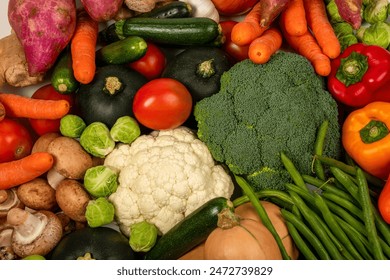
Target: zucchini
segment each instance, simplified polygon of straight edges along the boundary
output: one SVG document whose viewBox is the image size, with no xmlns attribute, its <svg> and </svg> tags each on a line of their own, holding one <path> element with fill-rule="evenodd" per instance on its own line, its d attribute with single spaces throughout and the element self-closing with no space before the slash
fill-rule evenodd
<svg viewBox="0 0 390 280">
<path fill-rule="evenodd" d="M 54 67 L 51 77 L 51 83 L 55 90 L 63 94 L 69 94 L 76 91 L 78 88 L 80 83 L 75 79 L 73 72 L 71 55 L 70 51 L 67 49 L 62 52 L 57 61 Z"/>
<path fill-rule="evenodd" d="M 204 45 L 212 42 L 222 34 L 222 30 L 220 24 L 209 18 L 197 18 L 193 17 L 189 18 L 167 18 L 163 19 L 159 18 L 141 18 L 133 17 L 116 23 L 116 32 L 121 39 L 130 36 L 139 36 L 147 40 L 158 43 L 163 44 L 188 46 L 193 45 Z"/>
<path fill-rule="evenodd" d="M 157 18 L 182 18 L 191 17 L 192 15 L 192 6 L 189 4 L 185 2 L 179 1 L 175 1 L 159 7 L 157 7 L 148 12 L 142 13 L 136 16 L 136 17 Z"/>
<path fill-rule="evenodd" d="M 221 197 L 217 197 L 208 201 L 182 220 L 162 236 L 151 250 L 145 254 L 145 260 L 175 260 L 177 259 L 198 245 L 205 241 L 209 234 L 217 227 L 218 215 L 222 210 L 227 209 L 234 211 L 232 202 L 228 199 Z"/>
<path fill-rule="evenodd" d="M 138 36 L 129 36 L 122 40 L 114 42 L 99 49 L 96 54 L 96 58 L 100 66 L 102 62 L 103 63 L 108 64 L 123 64 L 135 61 L 142 57 L 146 52 L 147 48 L 147 44 L 145 40 Z"/>
</svg>

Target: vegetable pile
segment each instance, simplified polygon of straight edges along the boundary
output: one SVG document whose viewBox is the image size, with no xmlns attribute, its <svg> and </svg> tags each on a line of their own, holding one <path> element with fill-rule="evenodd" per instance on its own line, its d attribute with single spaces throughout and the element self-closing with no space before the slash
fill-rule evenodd
<svg viewBox="0 0 390 280">
<path fill-rule="evenodd" d="M 141 1 L 9 0 L 8 19 L 13 32 L 0 41 L 0 259 L 186 260 L 310 260 L 329 259 L 363 260 L 390 259 L 390 170 L 389 127 L 390 98 L 389 1 L 335 0 L 154 0 Z M 37 87 L 29 95 L 25 92 L 31 84 Z"/>
</svg>

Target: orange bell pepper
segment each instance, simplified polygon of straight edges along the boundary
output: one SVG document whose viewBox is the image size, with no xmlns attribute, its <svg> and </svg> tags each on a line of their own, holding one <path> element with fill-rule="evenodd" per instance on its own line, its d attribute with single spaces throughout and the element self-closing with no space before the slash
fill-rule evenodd
<svg viewBox="0 0 390 280">
<path fill-rule="evenodd" d="M 381 179 L 387 179 L 390 173 L 390 134 L 389 130 L 390 126 L 390 102 L 371 102 L 364 107 L 351 112 L 347 117 L 342 126 L 342 143 L 345 150 L 352 159 L 363 169 L 367 172 Z"/>
</svg>

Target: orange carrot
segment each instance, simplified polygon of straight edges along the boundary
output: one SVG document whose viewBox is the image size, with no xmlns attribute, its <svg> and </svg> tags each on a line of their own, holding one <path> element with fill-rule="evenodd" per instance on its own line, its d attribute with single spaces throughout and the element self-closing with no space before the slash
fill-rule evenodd
<svg viewBox="0 0 390 280">
<path fill-rule="evenodd" d="M 314 37 L 309 30 L 302 35 L 298 36 L 292 36 L 287 33 L 282 23 L 281 25 L 284 37 L 291 48 L 309 60 L 313 66 L 316 73 L 321 76 L 329 76 L 331 69 L 331 63 L 329 57 L 324 54 L 321 49 Z"/>
<path fill-rule="evenodd" d="M 68 113 L 70 109 L 70 105 L 68 101 L 64 100 L 55 100 L 35 99 L 27 97 L 9 93 L 0 93 L 0 101 L 4 106 L 7 116 L 12 117 L 17 117 L 39 119 L 60 119 Z"/>
<path fill-rule="evenodd" d="M 4 119 L 6 113 L 4 105 L 0 102 L 0 121 Z"/>
<path fill-rule="evenodd" d="M 304 34 L 307 30 L 307 23 L 304 5 L 303 0 L 290 0 L 290 1 L 285 9 L 281 14 L 280 19 L 281 20 L 286 22 L 285 27 L 287 33 L 294 36 L 298 36 Z"/>
<path fill-rule="evenodd" d="M 242 20 L 235 25 L 234 26 L 231 33 L 231 38 L 232 42 L 240 46 L 248 45 L 256 38 L 260 36 L 266 29 L 267 31 L 268 26 L 264 27 L 260 26 L 260 20 L 261 16 L 260 11 L 260 1 L 253 6 L 253 7 L 245 16 Z"/>
<path fill-rule="evenodd" d="M 332 59 L 340 55 L 341 47 L 336 35 L 328 19 L 325 5 L 323 0 L 303 0 L 305 9 L 306 17 L 308 25 L 317 41 L 323 52 L 327 56 Z"/>
<path fill-rule="evenodd" d="M 29 155 L 21 159 L 8 162 L 0 163 L 0 190 L 7 189 L 14 187 L 32 180 L 40 176 L 51 169 L 53 165 L 54 161 L 53 157 L 50 153 L 44 152 L 37 152 Z"/>
<path fill-rule="evenodd" d="M 275 27 L 271 27 L 264 32 L 261 36 L 253 40 L 249 46 L 248 56 L 254 63 L 261 64 L 266 63 L 277 50 L 279 50 L 282 44 L 282 35 L 279 29 Z"/>
<path fill-rule="evenodd" d="M 87 13 L 85 10 L 78 10 L 77 25 L 73 37 L 71 41 L 71 53 L 73 64 L 72 66 L 73 68 L 75 79 L 81 83 L 86 84 L 90 83 L 93 79 L 95 74 L 96 69 L 95 54 L 98 35 L 98 22 L 94 21 Z"/>
</svg>

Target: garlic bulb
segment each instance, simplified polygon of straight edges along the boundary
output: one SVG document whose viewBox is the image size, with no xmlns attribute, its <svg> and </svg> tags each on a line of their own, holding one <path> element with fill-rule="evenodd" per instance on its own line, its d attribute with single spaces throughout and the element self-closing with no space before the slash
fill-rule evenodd
<svg viewBox="0 0 390 280">
<path fill-rule="evenodd" d="M 217 22 L 219 22 L 220 17 L 218 12 L 213 3 L 211 0 L 181 0 L 179 1 L 185 2 L 191 5 L 193 17 L 206 17 L 211 19 Z"/>
</svg>

